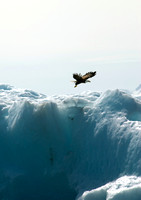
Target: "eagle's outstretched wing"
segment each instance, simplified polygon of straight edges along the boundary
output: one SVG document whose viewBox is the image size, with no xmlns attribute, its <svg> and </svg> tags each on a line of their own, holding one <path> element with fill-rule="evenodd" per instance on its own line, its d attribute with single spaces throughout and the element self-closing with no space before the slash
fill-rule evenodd
<svg viewBox="0 0 141 200">
<path fill-rule="evenodd" d="M 77 80 L 77 81 L 82 80 L 82 75 L 80 74 L 74 73 L 73 76 L 73 78 Z"/>
<path fill-rule="evenodd" d="M 94 72 L 89 72 L 82 76 L 83 81 L 84 80 L 88 80 L 87 79 L 92 77 L 96 75 L 96 71 Z"/>
</svg>

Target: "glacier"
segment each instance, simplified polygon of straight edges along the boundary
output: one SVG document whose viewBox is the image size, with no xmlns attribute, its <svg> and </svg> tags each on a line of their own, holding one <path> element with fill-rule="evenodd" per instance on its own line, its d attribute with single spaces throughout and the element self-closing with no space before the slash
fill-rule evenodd
<svg viewBox="0 0 141 200">
<path fill-rule="evenodd" d="M 57 95 L 49 96 L 26 89 L 18 89 L 8 85 L 0 84 L 0 200 L 67 200 L 141 200 L 141 85 L 134 91 L 130 91 L 118 89 L 101 92 L 87 91 L 79 94 Z"/>
</svg>

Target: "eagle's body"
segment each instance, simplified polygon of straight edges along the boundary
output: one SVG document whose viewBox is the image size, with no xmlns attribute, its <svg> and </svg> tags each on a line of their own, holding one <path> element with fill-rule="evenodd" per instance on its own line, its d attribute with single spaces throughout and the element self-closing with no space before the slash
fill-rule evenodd
<svg viewBox="0 0 141 200">
<path fill-rule="evenodd" d="M 89 72 L 82 76 L 81 74 L 76 74 L 78 73 L 73 74 L 73 78 L 77 80 L 73 82 L 75 82 L 75 86 L 73 87 L 77 87 L 78 84 L 82 83 L 91 82 L 88 80 L 86 80 L 96 75 L 96 71 L 94 72 Z"/>
</svg>

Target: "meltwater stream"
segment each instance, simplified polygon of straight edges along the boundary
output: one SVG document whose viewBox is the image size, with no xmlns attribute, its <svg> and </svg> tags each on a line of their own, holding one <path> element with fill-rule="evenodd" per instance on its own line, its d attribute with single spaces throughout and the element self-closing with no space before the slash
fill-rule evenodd
<svg viewBox="0 0 141 200">
<path fill-rule="evenodd" d="M 83 200 L 141 200 L 141 90 L 139 86 L 136 91 L 132 92 L 120 90 L 109 90 L 102 93 L 89 91 L 76 95 L 46 96 L 30 90 L 20 89 L 16 89 L 8 85 L 0 85 L 0 200 Z"/>
</svg>

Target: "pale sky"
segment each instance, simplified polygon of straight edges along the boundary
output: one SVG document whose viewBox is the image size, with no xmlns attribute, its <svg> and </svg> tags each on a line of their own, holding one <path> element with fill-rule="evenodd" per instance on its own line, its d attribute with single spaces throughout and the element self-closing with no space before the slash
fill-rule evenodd
<svg viewBox="0 0 141 200">
<path fill-rule="evenodd" d="M 56 94 L 77 93 L 88 90 L 99 91 L 103 91 L 110 89 L 120 88 L 134 90 L 141 82 L 141 0 L 51 0 L 5 0 L 0 2 L 0 83 L 10 84 L 18 88 L 26 88 L 49 95 Z M 84 73 L 97 70 L 97 76 L 91 79 L 91 83 L 83 84 L 74 89 L 74 84 L 71 82 L 73 73 Z"/>
</svg>

